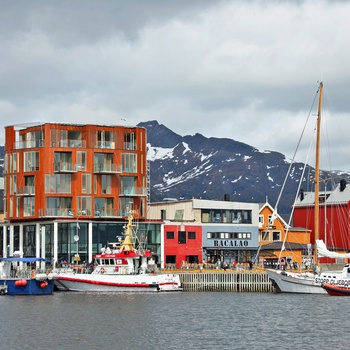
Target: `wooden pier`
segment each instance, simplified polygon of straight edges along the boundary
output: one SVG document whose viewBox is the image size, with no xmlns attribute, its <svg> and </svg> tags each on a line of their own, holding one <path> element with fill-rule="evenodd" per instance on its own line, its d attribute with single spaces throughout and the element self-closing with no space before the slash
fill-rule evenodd
<svg viewBox="0 0 350 350">
<path fill-rule="evenodd" d="M 265 271 L 262 272 L 258 271 L 234 271 L 229 270 L 225 271 L 220 271 L 216 272 L 212 271 L 208 272 L 204 271 L 197 271 L 199 272 L 192 271 L 182 272 L 184 271 L 177 272 L 180 276 L 181 284 L 182 282 L 183 291 L 208 291 L 243 292 L 274 292 L 275 290 Z"/>
</svg>

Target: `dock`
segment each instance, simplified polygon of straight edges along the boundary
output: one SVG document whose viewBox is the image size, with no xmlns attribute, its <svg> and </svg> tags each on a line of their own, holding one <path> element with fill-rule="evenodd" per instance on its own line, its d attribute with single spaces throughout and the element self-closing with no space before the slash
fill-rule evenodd
<svg viewBox="0 0 350 350">
<path fill-rule="evenodd" d="M 189 270 L 185 271 L 181 270 L 175 272 L 174 270 L 170 272 L 179 274 L 183 289 L 183 291 L 212 291 L 235 292 L 274 292 L 275 290 L 267 274 L 264 270 L 195 270 L 193 271 Z"/>
</svg>

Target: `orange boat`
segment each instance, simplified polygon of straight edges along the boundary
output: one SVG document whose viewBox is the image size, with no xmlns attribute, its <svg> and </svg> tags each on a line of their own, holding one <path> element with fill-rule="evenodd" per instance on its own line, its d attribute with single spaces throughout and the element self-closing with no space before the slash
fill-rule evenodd
<svg viewBox="0 0 350 350">
<path fill-rule="evenodd" d="M 350 296 L 350 288 L 348 287 L 336 285 L 328 283 L 323 283 L 322 286 L 327 292 L 329 295 L 336 296 Z"/>
</svg>

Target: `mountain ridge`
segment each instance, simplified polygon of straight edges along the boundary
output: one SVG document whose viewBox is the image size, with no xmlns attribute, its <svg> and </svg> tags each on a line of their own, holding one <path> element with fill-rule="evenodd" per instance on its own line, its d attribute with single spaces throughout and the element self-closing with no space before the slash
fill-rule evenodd
<svg viewBox="0 0 350 350">
<path fill-rule="evenodd" d="M 168 198 L 186 199 L 197 198 L 216 200 L 228 199 L 232 201 L 263 203 L 267 198 L 271 205 L 275 205 L 290 166 L 291 168 L 291 174 L 286 182 L 283 193 L 280 200 L 278 209 L 280 213 L 289 213 L 296 194 L 305 163 L 295 162 L 291 167 L 290 162 L 282 153 L 274 151 L 260 151 L 256 148 L 238 141 L 226 138 L 207 138 L 200 134 L 180 136 L 155 120 L 146 122 L 139 123 L 138 126 L 143 127 L 147 130 L 148 154 L 148 159 L 150 163 L 150 202 L 156 202 Z M 331 177 L 335 172 L 322 171 L 320 175 L 322 179 Z M 306 165 L 305 175 L 314 176 L 314 168 Z M 303 190 L 313 190 L 307 188 L 306 180 L 304 178 Z M 342 172 L 344 177 L 349 181 L 349 173 Z"/>
</svg>

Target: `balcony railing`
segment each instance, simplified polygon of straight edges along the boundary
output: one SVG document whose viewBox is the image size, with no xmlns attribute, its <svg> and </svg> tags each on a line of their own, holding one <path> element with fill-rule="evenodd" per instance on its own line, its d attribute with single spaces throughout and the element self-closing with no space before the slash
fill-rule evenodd
<svg viewBox="0 0 350 350">
<path fill-rule="evenodd" d="M 119 217 L 123 217 L 125 213 L 123 213 L 123 211 L 116 209 L 112 209 L 96 208 L 94 211 L 94 217 L 101 218 L 107 217 L 114 218 Z"/>
<path fill-rule="evenodd" d="M 97 144 L 97 148 L 102 149 L 115 149 L 115 142 L 111 141 L 98 141 Z"/>
<path fill-rule="evenodd" d="M 41 139 L 37 140 L 23 141 L 18 141 L 14 143 L 14 149 L 19 149 L 36 148 L 40 148 L 44 147 L 45 140 Z"/>
<path fill-rule="evenodd" d="M 16 191 L 16 195 L 19 196 L 34 196 L 35 194 L 35 186 L 25 186 L 21 187 L 17 187 Z"/>
<path fill-rule="evenodd" d="M 70 162 L 57 162 L 59 163 L 54 163 L 54 172 L 66 172 L 70 173 L 73 172 L 77 172 L 77 164 L 74 164 Z"/>
<path fill-rule="evenodd" d="M 39 209 L 39 216 L 42 217 L 74 217 L 74 212 L 72 209 L 66 208 L 46 208 L 42 209 Z"/>
<path fill-rule="evenodd" d="M 97 164 L 94 164 L 94 173 L 120 173 L 122 172 L 122 168 L 121 164 L 114 164 L 101 163 Z"/>
<path fill-rule="evenodd" d="M 86 140 L 80 140 L 70 139 L 66 140 L 62 139 L 64 140 L 52 141 L 51 142 L 51 147 L 56 148 L 86 148 Z"/>
<path fill-rule="evenodd" d="M 120 190 L 119 195 L 122 196 L 146 196 L 147 194 L 147 188 L 142 187 L 138 187 L 126 186 L 125 187 L 121 187 Z"/>
</svg>

